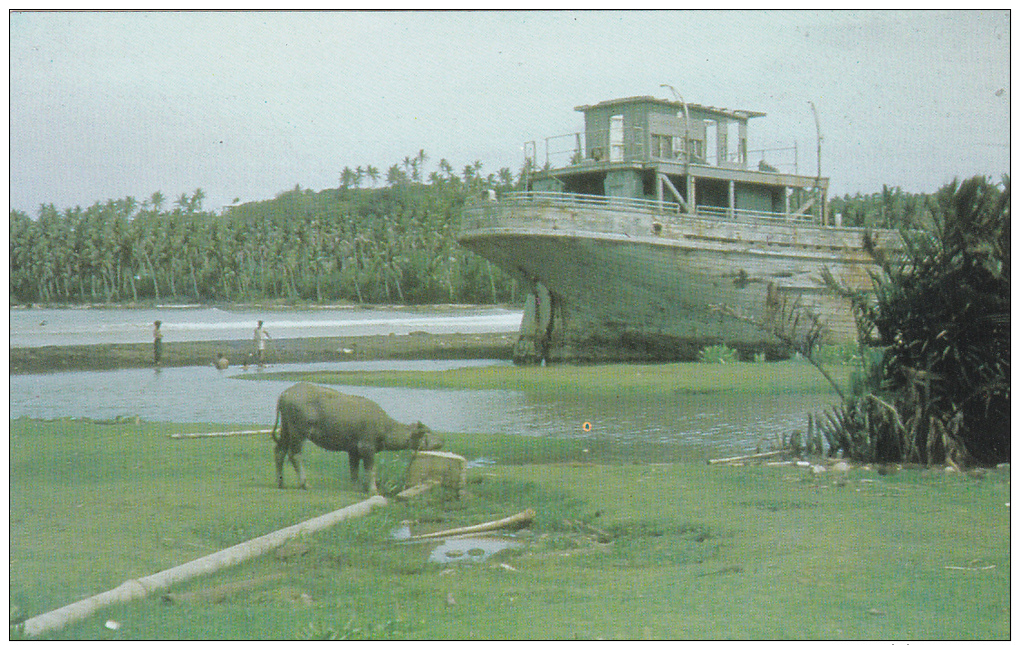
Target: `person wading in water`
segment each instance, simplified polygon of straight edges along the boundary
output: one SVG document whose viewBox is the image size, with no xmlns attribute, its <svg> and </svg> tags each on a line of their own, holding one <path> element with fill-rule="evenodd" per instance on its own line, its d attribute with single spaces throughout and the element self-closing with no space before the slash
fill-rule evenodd
<svg viewBox="0 0 1020 645">
<path fill-rule="evenodd" d="M 256 364 L 260 367 L 265 367 L 265 355 L 266 339 L 270 337 L 268 333 L 263 327 L 263 321 L 259 320 L 253 336 L 253 340 L 255 345 L 255 354 Z"/>
</svg>

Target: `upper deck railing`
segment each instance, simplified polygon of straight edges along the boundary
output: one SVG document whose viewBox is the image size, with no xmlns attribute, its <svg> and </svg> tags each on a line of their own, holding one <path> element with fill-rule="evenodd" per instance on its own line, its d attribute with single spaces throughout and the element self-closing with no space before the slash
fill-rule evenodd
<svg viewBox="0 0 1020 645">
<path fill-rule="evenodd" d="M 466 232 L 486 228 L 494 228 L 506 224 L 511 217 L 516 221 L 522 221 L 521 209 L 528 207 L 548 207 L 570 209 L 582 209 L 586 212 L 609 217 L 632 216 L 637 213 L 661 218 L 723 220 L 751 223 L 751 222 L 807 225 L 816 224 L 816 218 L 809 213 L 781 213 L 699 205 L 694 214 L 683 212 L 677 203 L 653 200 L 553 192 L 516 192 L 504 195 L 497 201 L 479 201 L 465 206 L 462 219 L 462 230 Z"/>
<path fill-rule="evenodd" d="M 745 158 L 738 150 L 727 150 L 723 159 L 719 158 L 716 147 L 707 141 L 688 139 L 686 144 L 683 136 L 663 136 L 647 137 L 643 128 L 632 126 L 625 138 L 613 137 L 608 129 L 592 130 L 593 141 L 586 141 L 586 132 L 576 132 L 546 137 L 540 142 L 528 142 L 525 146 L 526 154 L 535 168 L 560 168 L 578 165 L 586 161 L 643 161 L 664 160 L 713 166 L 739 167 L 747 169 L 798 175 L 798 151 L 796 142 L 781 146 L 748 150 Z"/>
</svg>

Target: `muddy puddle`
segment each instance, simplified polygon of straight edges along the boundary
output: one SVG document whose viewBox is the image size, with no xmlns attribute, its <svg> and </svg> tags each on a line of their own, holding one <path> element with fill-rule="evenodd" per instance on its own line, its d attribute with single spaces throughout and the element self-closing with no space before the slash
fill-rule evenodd
<svg viewBox="0 0 1020 645">
<path fill-rule="evenodd" d="M 429 555 L 429 562 L 444 564 L 469 563 L 481 563 L 500 552 L 515 552 L 523 550 L 524 546 L 522 542 L 496 537 L 461 537 L 447 539 L 433 549 Z"/>
<path fill-rule="evenodd" d="M 394 530 L 390 536 L 397 545 L 410 545 L 435 544 L 428 556 L 428 561 L 441 564 L 481 563 L 486 561 L 497 554 L 507 555 L 522 552 L 525 547 L 524 542 L 509 535 L 468 535 L 434 539 L 415 539 L 408 526 L 404 525 Z"/>
</svg>

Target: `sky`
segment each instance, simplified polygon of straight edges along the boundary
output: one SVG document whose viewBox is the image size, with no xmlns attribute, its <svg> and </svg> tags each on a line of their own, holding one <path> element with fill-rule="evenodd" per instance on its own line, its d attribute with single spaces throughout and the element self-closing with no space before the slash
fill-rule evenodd
<svg viewBox="0 0 1020 645">
<path fill-rule="evenodd" d="M 541 161 L 546 137 L 582 131 L 584 118 L 574 107 L 629 96 L 673 97 L 669 83 L 690 103 L 766 112 L 750 124 L 749 149 L 797 146 L 798 172 L 813 176 L 817 171 L 815 107 L 822 137 L 821 172 L 831 178 L 830 195 L 879 192 L 885 184 L 913 192 L 932 192 L 953 179 L 980 174 L 998 179 L 1009 170 L 1010 18 L 1008 11 L 731 11 L 393 12 L 27 12 L 10 14 L 10 207 L 35 215 L 43 203 L 62 209 L 131 196 L 140 202 L 160 190 L 169 203 L 199 187 L 206 194 L 204 209 L 218 211 L 233 202 L 268 199 L 299 184 L 317 191 L 338 186 L 342 168 L 373 165 L 382 171 L 424 149 L 426 175 L 444 158 L 458 170 L 478 159 L 485 174 L 522 167 L 525 141 L 537 141 Z"/>
</svg>

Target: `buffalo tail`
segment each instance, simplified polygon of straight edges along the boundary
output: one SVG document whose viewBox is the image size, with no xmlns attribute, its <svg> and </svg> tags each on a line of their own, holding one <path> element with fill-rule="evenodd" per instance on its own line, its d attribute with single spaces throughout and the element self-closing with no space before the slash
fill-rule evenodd
<svg viewBox="0 0 1020 645">
<path fill-rule="evenodd" d="M 271 435 L 275 443 L 278 445 L 281 443 L 281 437 L 277 435 L 277 428 L 280 427 L 282 431 L 281 417 L 281 413 L 279 403 L 276 407 L 276 413 L 274 423 L 272 430 Z"/>
</svg>

